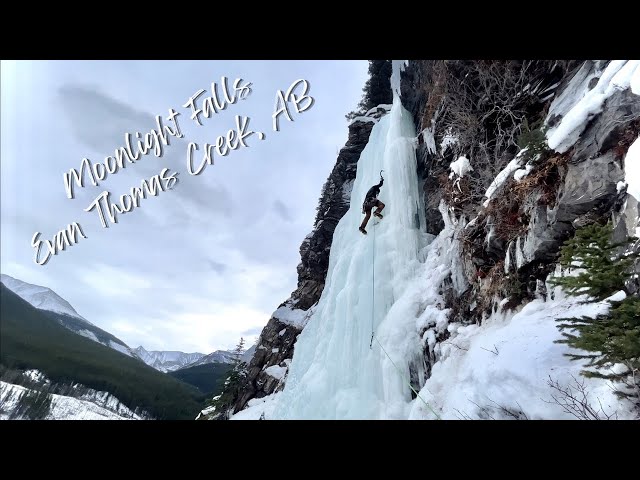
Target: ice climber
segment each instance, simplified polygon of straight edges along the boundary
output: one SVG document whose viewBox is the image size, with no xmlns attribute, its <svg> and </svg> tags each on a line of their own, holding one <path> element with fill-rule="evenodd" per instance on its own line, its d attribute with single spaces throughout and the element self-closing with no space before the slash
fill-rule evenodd
<svg viewBox="0 0 640 480">
<path fill-rule="evenodd" d="M 363 204 L 362 213 L 366 215 L 361 224 L 359 230 L 362 234 L 367 234 L 365 228 L 371 216 L 371 211 L 375 206 L 377 208 L 373 215 L 381 219 L 384 217 L 379 213 L 385 208 L 385 204 L 376 198 L 380 194 L 380 189 L 383 185 L 384 180 L 381 170 L 380 177 L 381 179 L 379 184 L 372 186 L 367 193 Z"/>
</svg>

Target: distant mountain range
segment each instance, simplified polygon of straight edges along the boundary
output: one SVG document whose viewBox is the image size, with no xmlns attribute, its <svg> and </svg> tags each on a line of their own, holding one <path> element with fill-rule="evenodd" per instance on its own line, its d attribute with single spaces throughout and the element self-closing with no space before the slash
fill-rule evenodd
<svg viewBox="0 0 640 480">
<path fill-rule="evenodd" d="M 148 365 L 162 372 L 171 372 L 185 367 L 197 361 L 206 355 L 197 352 L 193 353 L 186 353 L 179 351 L 147 351 L 144 347 L 140 346 L 132 350 L 137 357 L 138 357 Z"/>
<path fill-rule="evenodd" d="M 30 284 L 5 274 L 0 274 L 0 281 L 10 290 L 36 308 L 51 313 L 50 317 L 54 318 L 64 327 L 80 335 L 132 357 L 139 359 L 148 365 L 162 372 L 172 372 L 183 368 L 213 363 L 230 364 L 233 360 L 233 354 L 228 351 L 219 350 L 209 354 L 196 353 L 186 353 L 179 351 L 149 351 L 141 346 L 133 349 L 120 339 L 96 326 L 77 313 L 71 304 L 47 287 Z M 248 362 L 253 354 L 254 346 L 243 355 L 242 360 Z"/>
<path fill-rule="evenodd" d="M 198 352 L 192 353 L 186 353 L 178 351 L 148 351 L 141 346 L 132 350 L 133 353 L 147 364 L 160 371 L 167 372 L 173 372 L 181 369 L 208 364 L 216 363 L 223 364 L 229 364 L 233 363 L 234 355 L 231 351 L 218 350 L 212 353 L 206 355 Z M 250 360 L 255 350 L 255 346 L 253 346 L 242 355 L 241 360 L 248 363 Z"/>
<path fill-rule="evenodd" d="M 147 411 L 150 417 L 160 419 L 193 419 L 201 408 L 203 400 L 202 392 L 188 384 L 150 367 L 137 358 L 122 353 L 85 336 L 79 335 L 59 321 L 59 313 L 36 308 L 8 288 L 1 282 L 0 290 L 0 380 L 15 385 L 20 372 L 36 369 L 54 384 L 61 387 L 79 384 L 89 389 L 110 394 L 133 412 Z M 7 403 L 5 393 L 2 402 Z"/>
</svg>

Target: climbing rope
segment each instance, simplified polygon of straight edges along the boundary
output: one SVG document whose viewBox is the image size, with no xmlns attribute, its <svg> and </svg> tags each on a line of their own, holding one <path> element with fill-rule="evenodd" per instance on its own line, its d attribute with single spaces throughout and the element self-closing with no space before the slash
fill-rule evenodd
<svg viewBox="0 0 640 480">
<path fill-rule="evenodd" d="M 400 376 L 407 384 L 410 388 L 415 394 L 436 417 L 439 421 L 442 418 L 433 409 L 419 394 L 413 386 L 412 386 L 410 382 L 405 379 L 402 372 L 398 367 L 379 341 L 377 337 L 375 339 L 378 344 L 387 357 L 398 372 Z"/>
<path fill-rule="evenodd" d="M 375 291 L 375 238 L 376 226 L 378 222 L 374 222 L 373 227 L 373 238 L 372 261 L 372 296 L 371 319 L 371 329 L 372 331 L 370 345 L 370 349 L 372 349 L 372 345 L 374 338 L 391 363 L 398 372 L 400 377 L 404 380 L 415 394 L 436 417 L 439 421 L 442 418 L 433 409 L 419 394 L 409 381 L 406 380 L 402 372 L 398 367 L 379 341 L 377 337 L 375 337 L 374 322 Z"/>
<path fill-rule="evenodd" d="M 371 328 L 372 332 L 370 344 L 370 349 L 372 349 L 372 345 L 374 337 L 374 317 L 375 295 L 375 240 L 376 228 L 377 222 L 374 221 L 373 228 L 373 238 L 372 261 L 372 295 L 371 318 Z"/>
</svg>

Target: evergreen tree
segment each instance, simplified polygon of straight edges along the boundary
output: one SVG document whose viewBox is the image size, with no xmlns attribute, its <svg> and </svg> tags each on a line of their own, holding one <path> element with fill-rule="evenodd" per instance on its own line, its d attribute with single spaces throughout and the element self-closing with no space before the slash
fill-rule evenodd
<svg viewBox="0 0 640 480">
<path fill-rule="evenodd" d="M 610 222 L 605 225 L 593 224 L 577 230 L 574 237 L 565 242 L 561 250 L 560 263 L 563 268 L 579 268 L 584 270 L 576 276 L 557 277 L 550 280 L 552 284 L 561 286 L 569 295 L 579 295 L 586 294 L 598 301 L 603 300 L 618 291 L 623 290 L 628 293 L 624 282 L 631 277 L 630 269 L 639 253 L 624 253 L 625 248 L 636 239 L 630 238 L 623 242 L 613 243 L 611 239 L 613 228 Z"/>
<path fill-rule="evenodd" d="M 226 380 L 223 392 L 211 402 L 215 409 L 224 419 L 228 419 L 232 413 L 232 408 L 238 397 L 241 390 L 242 385 L 247 373 L 247 364 L 243 362 L 241 357 L 245 350 L 244 349 L 245 340 L 242 336 L 239 342 L 233 351 L 233 360 L 234 366 Z"/>
<path fill-rule="evenodd" d="M 392 72 L 392 62 L 389 60 L 369 60 L 369 65 L 368 69 L 369 77 L 363 88 L 363 95 L 357 109 L 347 114 L 346 117 L 349 121 L 358 116 L 363 115 L 369 110 L 374 107 L 381 104 L 391 104 L 393 100 L 393 96 L 391 88 L 390 79 Z"/>
<path fill-rule="evenodd" d="M 236 365 L 241 362 L 241 358 L 245 350 L 244 348 L 245 342 L 244 338 L 242 336 L 240 340 L 240 341 L 234 349 L 233 352 L 234 360 Z"/>
<path fill-rule="evenodd" d="M 629 251 L 629 246 L 636 238 L 629 238 L 623 242 L 614 243 L 611 239 L 613 228 L 610 222 L 604 225 L 593 224 L 578 230 L 573 238 L 567 241 L 561 249 L 560 265 L 564 268 L 579 268 L 583 270 L 576 276 L 553 278 L 550 283 L 559 285 L 570 295 L 588 294 L 590 298 L 587 303 L 601 301 L 621 290 L 628 294 L 624 300 L 611 300 L 608 312 L 594 317 L 562 318 L 558 326 L 564 338 L 556 341 L 590 353 L 582 354 L 566 354 L 574 360 L 589 359 L 587 366 L 596 370 L 585 370 L 581 373 L 587 377 L 603 378 L 623 383 L 623 387 L 616 392 L 619 396 L 630 398 L 640 407 L 640 298 L 627 289 L 626 284 L 634 276 L 633 265 L 640 253 Z M 625 368 L 612 370 L 614 364 L 622 364 Z"/>
</svg>

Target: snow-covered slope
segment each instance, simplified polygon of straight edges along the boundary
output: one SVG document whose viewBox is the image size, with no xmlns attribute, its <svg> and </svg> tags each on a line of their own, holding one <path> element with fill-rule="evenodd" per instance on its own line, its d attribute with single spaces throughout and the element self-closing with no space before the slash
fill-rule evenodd
<svg viewBox="0 0 640 480">
<path fill-rule="evenodd" d="M 73 332 L 86 337 L 96 342 L 111 348 L 129 356 L 134 356 L 130 348 L 120 339 L 96 326 L 78 314 L 70 304 L 49 288 L 30 284 L 2 273 L 0 280 L 7 288 L 35 307 L 41 310 L 51 312 L 59 323 Z"/>
<path fill-rule="evenodd" d="M 435 364 L 431 376 L 420 391 L 421 400 L 414 401 L 409 419 L 511 419 L 576 419 L 554 398 L 563 399 L 553 384 L 580 394 L 583 385 L 586 402 L 591 405 L 601 418 L 634 419 L 630 402 L 622 402 L 616 398 L 611 382 L 600 379 L 586 379 L 579 374 L 587 362 L 576 362 L 567 357 L 569 347 L 554 342 L 562 338 L 557 328 L 557 319 L 569 316 L 594 316 L 607 310 L 608 303 L 580 304 L 581 298 L 565 296 L 560 288 L 555 288 L 554 299 L 532 301 L 515 314 L 496 313 L 480 325 L 447 324 L 451 335 L 447 341 L 436 345 L 435 352 L 439 360 Z"/>
<path fill-rule="evenodd" d="M 74 385 L 75 396 L 50 394 L 51 402 L 48 413 L 42 419 L 51 420 L 140 420 L 144 418 L 133 412 L 125 406 L 115 397 L 106 392 L 100 392 Z M 19 415 L 15 416 L 15 411 L 20 403 L 21 396 L 30 393 L 34 393 L 34 389 L 46 388 L 50 383 L 41 373 L 35 370 L 26 371 L 24 375 L 40 385 L 31 388 L 6 382 L 0 380 L 0 420 L 13 419 L 25 419 Z"/>
</svg>

